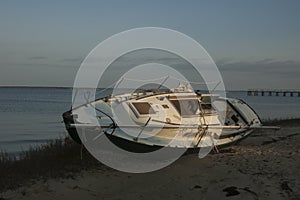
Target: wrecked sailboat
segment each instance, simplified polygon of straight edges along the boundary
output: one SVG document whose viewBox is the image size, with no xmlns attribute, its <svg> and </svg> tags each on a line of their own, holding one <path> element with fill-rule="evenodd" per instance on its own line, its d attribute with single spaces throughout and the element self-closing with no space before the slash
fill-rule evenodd
<svg viewBox="0 0 300 200">
<path fill-rule="evenodd" d="M 92 139 L 96 141 L 105 135 L 111 142 L 124 149 L 135 152 L 143 152 L 152 151 L 163 147 L 174 148 L 197 149 L 208 147 L 219 147 L 229 145 L 237 142 L 249 136 L 254 130 L 262 128 L 275 128 L 273 127 L 264 127 L 259 117 L 252 108 L 243 101 L 239 99 L 228 98 L 217 95 L 209 94 L 204 94 L 198 91 L 195 91 L 188 87 L 180 85 L 178 88 L 167 90 L 145 90 L 106 96 L 93 101 L 89 101 L 68 111 L 63 114 L 64 123 L 67 130 L 72 139 L 79 143 L 84 143 L 86 131 L 81 130 L 89 130 L 87 134 L 93 134 Z"/>
</svg>

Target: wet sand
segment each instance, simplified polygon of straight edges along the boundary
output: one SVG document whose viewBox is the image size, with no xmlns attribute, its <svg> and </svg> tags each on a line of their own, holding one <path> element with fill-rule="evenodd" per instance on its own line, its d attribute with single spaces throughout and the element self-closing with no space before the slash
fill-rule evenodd
<svg viewBox="0 0 300 200">
<path fill-rule="evenodd" d="M 84 171 L 71 178 L 57 179 L 49 179 L 24 186 L 12 191 L 6 191 L 0 195 L 0 199 L 40 199 L 38 200 L 69 199 L 149 199 L 153 200 L 158 199 L 233 199 L 300 199 L 300 120 L 287 120 L 285 121 L 275 122 L 271 125 L 278 125 L 282 127 L 279 131 L 268 130 L 262 131 L 257 131 L 237 145 L 221 149 L 220 153 L 210 154 L 203 159 L 199 159 L 196 154 L 192 154 L 184 156 L 171 165 L 158 171 L 142 174 L 133 174 L 121 172 L 110 169 L 102 168 Z"/>
</svg>

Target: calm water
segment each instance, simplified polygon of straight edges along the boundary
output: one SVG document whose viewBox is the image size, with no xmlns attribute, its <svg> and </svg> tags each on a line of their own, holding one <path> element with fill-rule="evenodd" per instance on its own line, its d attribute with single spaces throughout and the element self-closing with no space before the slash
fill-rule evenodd
<svg viewBox="0 0 300 200">
<path fill-rule="evenodd" d="M 31 145 L 38 145 L 46 142 L 52 139 L 63 137 L 66 133 L 63 125 L 61 116 L 62 112 L 70 108 L 71 96 L 71 89 L 40 88 L 0 88 L 0 123 L 1 127 L 0 134 L 0 148 L 10 153 L 15 153 L 27 149 Z"/>
<path fill-rule="evenodd" d="M 31 146 L 42 144 L 50 140 L 65 136 L 67 134 L 62 123 L 62 113 L 70 108 L 72 89 L 46 88 L 0 88 L 0 124 L 1 128 L 0 133 L 0 149 L 13 154 L 27 149 Z M 300 97 L 291 97 L 247 96 L 245 92 L 231 92 L 226 96 L 239 98 L 244 100 L 255 109 L 262 119 L 287 118 L 300 118 Z"/>
</svg>

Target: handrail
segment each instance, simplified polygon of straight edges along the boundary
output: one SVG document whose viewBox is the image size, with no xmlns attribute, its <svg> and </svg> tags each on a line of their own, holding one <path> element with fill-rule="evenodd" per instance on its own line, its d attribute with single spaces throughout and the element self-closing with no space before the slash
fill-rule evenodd
<svg viewBox="0 0 300 200">
<path fill-rule="evenodd" d="M 136 142 L 143 131 L 150 121 L 151 119 L 151 117 L 149 117 L 149 118 L 141 130 L 136 138 L 134 138 L 134 139 Z"/>
</svg>

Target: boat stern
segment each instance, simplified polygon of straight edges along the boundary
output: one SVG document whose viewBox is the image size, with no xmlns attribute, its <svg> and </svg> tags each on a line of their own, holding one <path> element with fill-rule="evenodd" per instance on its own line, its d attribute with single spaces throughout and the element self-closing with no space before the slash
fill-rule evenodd
<svg viewBox="0 0 300 200">
<path fill-rule="evenodd" d="M 76 129 L 76 127 L 72 127 L 71 124 L 74 124 L 76 117 L 77 116 L 74 116 L 71 110 L 64 112 L 62 116 L 63 117 L 63 121 L 65 125 L 65 127 L 67 131 L 70 136 L 76 143 L 81 144 L 81 140 Z"/>
</svg>

